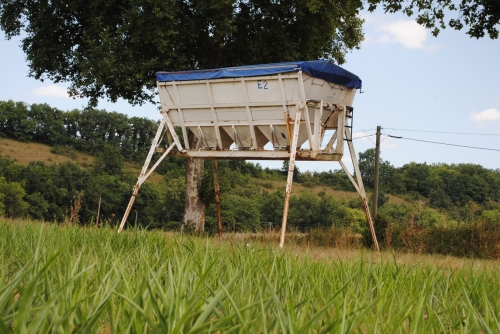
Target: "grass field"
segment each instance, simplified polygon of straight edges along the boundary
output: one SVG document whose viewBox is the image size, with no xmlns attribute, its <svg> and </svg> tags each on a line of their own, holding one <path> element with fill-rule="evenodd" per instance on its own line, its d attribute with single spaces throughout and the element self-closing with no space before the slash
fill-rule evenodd
<svg viewBox="0 0 500 334">
<path fill-rule="evenodd" d="M 352 252 L 291 247 L 282 252 L 273 245 L 251 243 L 234 239 L 219 240 L 183 236 L 179 234 L 130 230 L 120 234 L 109 228 L 85 228 L 0 219 L 0 333 L 313 333 L 500 333 L 500 266 L 497 262 L 399 254 L 378 254 L 356 250 Z"/>
</svg>

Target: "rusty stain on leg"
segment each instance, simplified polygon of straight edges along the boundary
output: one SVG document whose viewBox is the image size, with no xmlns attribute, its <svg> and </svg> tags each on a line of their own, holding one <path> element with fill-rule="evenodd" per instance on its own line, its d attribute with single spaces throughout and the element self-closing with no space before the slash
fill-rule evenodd
<svg viewBox="0 0 500 334">
<path fill-rule="evenodd" d="M 288 135 L 288 146 L 291 147 L 292 135 L 292 130 L 290 124 L 291 122 L 292 124 L 292 119 L 290 117 L 288 112 L 285 113 L 286 124 Z"/>
<path fill-rule="evenodd" d="M 221 213 L 221 209 L 220 202 L 221 204 L 220 197 L 220 190 L 218 178 L 218 167 L 217 160 L 213 160 L 214 185 L 215 191 L 215 199 L 217 211 L 218 230 L 219 238 L 220 239 L 222 239 L 222 230 Z"/>
</svg>

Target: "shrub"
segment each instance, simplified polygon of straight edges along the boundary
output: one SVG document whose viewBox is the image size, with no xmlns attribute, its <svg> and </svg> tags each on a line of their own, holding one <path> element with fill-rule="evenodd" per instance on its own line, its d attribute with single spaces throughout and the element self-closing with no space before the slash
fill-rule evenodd
<svg viewBox="0 0 500 334">
<path fill-rule="evenodd" d="M 483 210 L 481 216 L 482 220 L 492 223 L 500 223 L 500 210 Z"/>
<path fill-rule="evenodd" d="M 469 257 L 491 259 L 500 259 L 500 223 L 480 222 L 469 224 L 464 223 L 458 224 L 450 224 L 442 226 L 432 226 L 425 229 L 415 225 L 408 225 L 406 226 L 394 224 L 390 225 L 386 232 L 386 238 L 391 239 L 390 247 L 394 249 L 419 253 L 424 253 L 450 255 L 460 257 Z"/>
</svg>

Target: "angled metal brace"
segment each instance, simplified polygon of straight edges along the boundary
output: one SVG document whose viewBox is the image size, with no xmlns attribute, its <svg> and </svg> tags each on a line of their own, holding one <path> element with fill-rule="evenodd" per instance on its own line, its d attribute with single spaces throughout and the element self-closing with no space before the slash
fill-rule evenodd
<svg viewBox="0 0 500 334">
<path fill-rule="evenodd" d="M 181 145 L 179 139 L 172 126 L 165 111 L 162 111 L 162 120 L 161 120 L 157 131 L 140 174 L 138 178 L 137 182 L 133 188 L 133 193 L 118 229 L 118 233 L 122 231 L 129 215 L 136 197 L 141 186 L 173 148 L 175 145 L 182 152 L 186 152 Z M 165 125 L 166 125 L 173 139 L 173 141 L 167 149 L 153 166 L 148 170 L 149 165 L 158 145 L 163 137 Z"/>
<path fill-rule="evenodd" d="M 332 136 L 326 146 L 324 150 L 328 152 L 330 152 L 332 149 L 333 145 L 335 142 L 337 138 L 337 130 L 335 130 Z"/>
<path fill-rule="evenodd" d="M 345 165 L 342 161 L 343 160 L 339 160 L 339 164 L 340 164 L 344 171 L 347 175 L 349 179 L 354 186 L 359 195 L 360 194 L 360 190 L 356 182 Z"/>
</svg>

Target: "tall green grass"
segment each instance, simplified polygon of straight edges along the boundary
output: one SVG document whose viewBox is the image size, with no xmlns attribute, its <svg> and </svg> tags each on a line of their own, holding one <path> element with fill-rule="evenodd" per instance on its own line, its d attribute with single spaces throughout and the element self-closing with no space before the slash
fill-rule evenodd
<svg viewBox="0 0 500 334">
<path fill-rule="evenodd" d="M 31 333 L 318 333 L 440 333 L 447 332 L 500 333 L 500 269 L 493 268 L 476 271 L 471 268 L 453 270 L 419 264 L 404 267 L 395 261 L 373 263 L 360 259 L 348 261 L 338 259 L 314 260 L 308 254 L 296 255 L 276 250 L 273 245 L 226 243 L 159 232 L 129 231 L 119 234 L 110 229 L 85 229 L 76 227 L 6 221 L 0 221 L 0 333 Z"/>
</svg>

